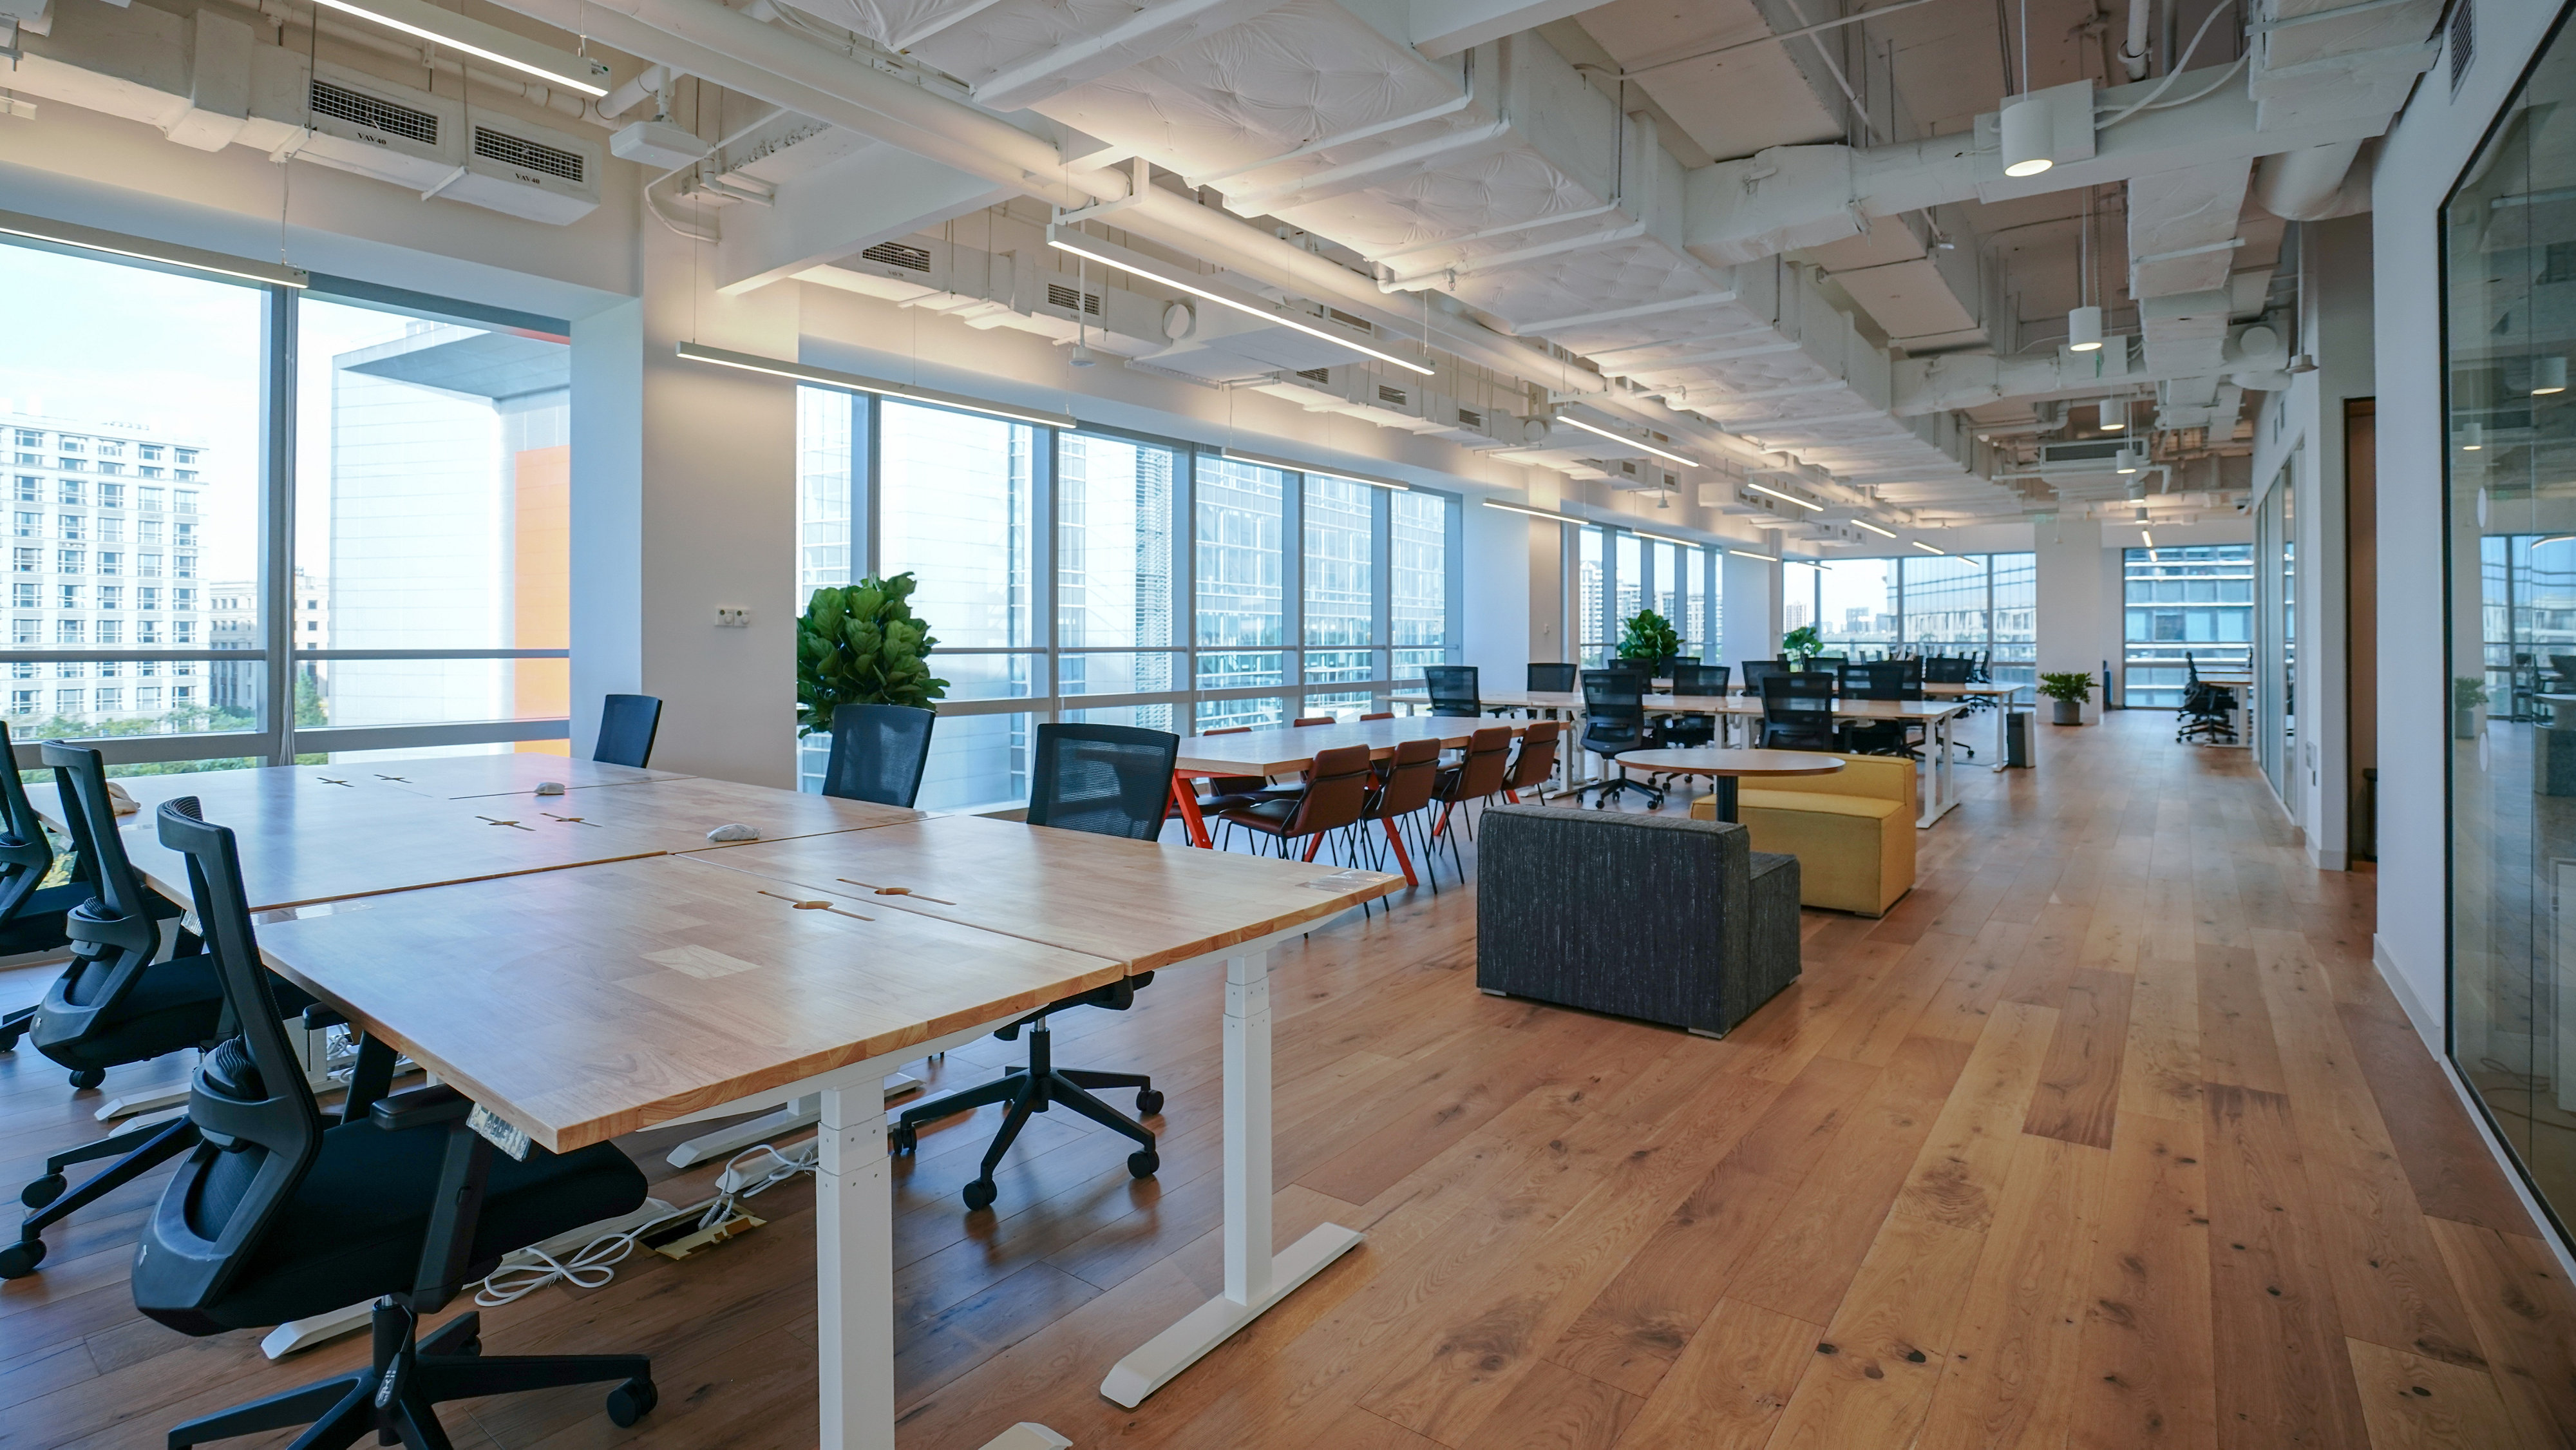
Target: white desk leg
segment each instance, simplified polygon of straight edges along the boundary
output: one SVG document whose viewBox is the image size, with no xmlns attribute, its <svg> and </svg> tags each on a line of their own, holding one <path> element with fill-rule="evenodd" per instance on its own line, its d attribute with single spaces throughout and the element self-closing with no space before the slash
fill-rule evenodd
<svg viewBox="0 0 2576 1450">
<path fill-rule="evenodd" d="M 826 1088 L 821 1094 L 820 1152 L 816 1176 L 820 1437 L 822 1450 L 894 1450 L 892 1203 L 882 1087 L 872 1083 L 850 1088 Z"/>
<path fill-rule="evenodd" d="M 1130 1409 L 1363 1239 L 1358 1231 L 1330 1223 L 1320 1226 L 1283 1252 L 1272 1251 L 1271 1035 L 1266 950 L 1229 959 L 1224 1026 L 1224 1254 L 1225 1290 L 1118 1362 L 1100 1386 L 1104 1397 Z"/>
<path fill-rule="evenodd" d="M 820 1119 L 819 1097 L 811 1094 L 793 1100 L 773 1111 L 682 1142 L 666 1156 L 673 1167 L 685 1167 L 734 1153 L 815 1125 Z M 921 1079 L 899 1071 L 885 1078 L 884 1097 L 890 1102 L 921 1087 Z"/>
</svg>

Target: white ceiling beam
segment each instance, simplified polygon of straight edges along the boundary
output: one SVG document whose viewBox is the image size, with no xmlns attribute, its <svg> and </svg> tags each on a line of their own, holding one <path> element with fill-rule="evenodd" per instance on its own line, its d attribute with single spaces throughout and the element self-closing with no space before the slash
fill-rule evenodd
<svg viewBox="0 0 2576 1450">
<path fill-rule="evenodd" d="M 977 83 L 972 90 L 977 103 L 1002 112 L 1023 109 L 1081 83 L 1135 66 L 1193 39 L 1223 31 L 1278 6 L 1284 0 L 1173 0 L 1144 9 L 1105 31 L 1054 45 Z"/>
<path fill-rule="evenodd" d="M 1606 0 L 1412 0 L 1407 12 L 1409 33 L 1416 51 L 1429 58 L 1444 57 L 1499 38 L 1598 8 Z"/>
</svg>

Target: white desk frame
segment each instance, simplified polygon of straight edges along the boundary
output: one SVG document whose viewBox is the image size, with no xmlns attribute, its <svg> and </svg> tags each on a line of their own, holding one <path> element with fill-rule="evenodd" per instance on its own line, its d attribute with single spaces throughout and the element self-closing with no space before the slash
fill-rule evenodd
<svg viewBox="0 0 2576 1450">
<path fill-rule="evenodd" d="M 816 1174 L 820 1441 L 823 1450 L 891 1450 L 895 1448 L 893 1202 L 882 1079 L 895 1064 L 975 1040 L 1011 1019 L 1006 1018 L 673 1120 L 685 1124 L 819 1095 L 822 1111 Z M 1225 1290 L 1117 1362 L 1102 1383 L 1102 1394 L 1125 1408 L 1135 1406 L 1363 1240 L 1359 1231 L 1330 1223 L 1316 1228 L 1284 1251 L 1274 1251 L 1271 1018 L 1267 958 L 1272 945 L 1324 926 L 1338 917 L 1311 922 L 1156 970 L 1166 971 L 1222 962 L 1228 978 L 1224 1009 L 1223 1129 Z M 1071 1443 L 1042 1426 L 1023 1422 L 987 1443 L 983 1450 L 1048 1450 Z"/>
</svg>

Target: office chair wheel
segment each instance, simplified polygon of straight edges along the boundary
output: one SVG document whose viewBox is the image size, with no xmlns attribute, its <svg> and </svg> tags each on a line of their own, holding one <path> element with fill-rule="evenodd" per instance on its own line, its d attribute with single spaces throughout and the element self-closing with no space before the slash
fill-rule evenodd
<svg viewBox="0 0 2576 1450">
<path fill-rule="evenodd" d="M 0 1052 L 13 1051 L 26 1030 L 26 1024 L 22 1022 L 0 1028 Z"/>
<path fill-rule="evenodd" d="M 979 1178 L 969 1182 L 964 1188 L 962 1196 L 967 1208 L 970 1212 L 989 1208 L 997 1199 L 997 1185 L 988 1178 Z"/>
<path fill-rule="evenodd" d="M 654 1409 L 658 1401 L 658 1392 L 652 1380 L 640 1377 L 625 1381 L 608 1395 L 606 1401 L 607 1415 L 618 1428 L 631 1428 L 646 1414 Z"/>
<path fill-rule="evenodd" d="M 70 1084 L 77 1090 L 95 1089 L 103 1083 L 105 1075 L 104 1069 L 85 1069 L 73 1071 L 69 1075 Z"/>
<path fill-rule="evenodd" d="M 66 1176 L 59 1174 L 47 1174 L 28 1183 L 21 1193 L 22 1204 L 29 1209 L 40 1209 L 61 1196 L 68 1186 Z"/>
<path fill-rule="evenodd" d="M 1159 1170 L 1159 1156 L 1154 1149 L 1142 1149 L 1130 1154 L 1127 1161 L 1131 1176 L 1139 1179 L 1153 1176 Z"/>
<path fill-rule="evenodd" d="M 897 1156 L 917 1154 L 918 1145 L 918 1129 L 912 1124 L 898 1124 L 890 1129 L 890 1151 Z"/>
<path fill-rule="evenodd" d="M 18 1279 L 32 1274 L 45 1257 L 46 1247 L 40 1239 L 25 1239 L 0 1250 L 0 1279 Z"/>
<path fill-rule="evenodd" d="M 1144 1089 L 1138 1092 L 1135 1105 L 1139 1117 L 1159 1115 L 1165 1104 L 1165 1096 L 1160 1090 Z"/>
</svg>

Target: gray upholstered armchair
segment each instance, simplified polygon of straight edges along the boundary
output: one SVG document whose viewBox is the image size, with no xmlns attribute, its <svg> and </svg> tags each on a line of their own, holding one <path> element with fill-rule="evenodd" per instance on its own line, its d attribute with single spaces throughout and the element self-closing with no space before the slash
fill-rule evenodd
<svg viewBox="0 0 2576 1450">
<path fill-rule="evenodd" d="M 1478 984 L 1481 990 L 1679 1026 L 1720 1037 L 1800 975 L 1799 864 L 1794 856 L 1753 852 L 1743 826 L 1712 821 L 1534 806 L 1495 806 L 1481 817 L 1478 868 Z"/>
</svg>

